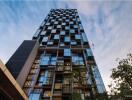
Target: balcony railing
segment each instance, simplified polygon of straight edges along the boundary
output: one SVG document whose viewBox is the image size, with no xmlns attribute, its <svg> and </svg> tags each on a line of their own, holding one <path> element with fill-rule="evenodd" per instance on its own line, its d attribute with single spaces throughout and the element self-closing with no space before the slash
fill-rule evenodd
<svg viewBox="0 0 132 100">
<path fill-rule="evenodd" d="M 66 84 L 68 85 L 63 85 L 62 92 L 62 93 L 67 94 L 73 93 L 72 92 L 72 88 L 70 84 Z"/>
</svg>

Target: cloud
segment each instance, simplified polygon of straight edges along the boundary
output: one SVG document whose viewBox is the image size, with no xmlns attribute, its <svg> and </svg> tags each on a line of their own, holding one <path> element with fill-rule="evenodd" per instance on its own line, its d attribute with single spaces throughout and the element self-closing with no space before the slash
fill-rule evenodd
<svg viewBox="0 0 132 100">
<path fill-rule="evenodd" d="M 5 63 L 14 52 L 17 48 L 22 42 L 23 40 L 27 39 L 31 39 L 33 35 L 39 26 L 42 21 L 46 16 L 51 8 L 74 8 L 78 9 L 79 15 L 81 20 L 84 27 L 84 29 L 90 43 L 94 43 L 94 47 L 93 52 L 100 71 L 106 86 L 109 84 L 111 71 L 109 70 L 116 66 L 116 64 L 115 59 L 119 57 L 123 58 L 126 54 L 132 51 L 132 31 L 131 33 L 132 25 L 132 15 L 131 11 L 132 7 L 132 3 L 127 1 L 128 2 L 118 1 L 98 1 L 76 0 L 56 0 L 42 1 L 38 0 L 38 2 L 36 1 L 20 1 L 14 2 L 16 1 L 2 2 L 0 4 L 0 35 L 1 33 L 0 40 L 1 40 L 0 45 L 0 56 L 1 58 L 4 62 Z"/>
</svg>

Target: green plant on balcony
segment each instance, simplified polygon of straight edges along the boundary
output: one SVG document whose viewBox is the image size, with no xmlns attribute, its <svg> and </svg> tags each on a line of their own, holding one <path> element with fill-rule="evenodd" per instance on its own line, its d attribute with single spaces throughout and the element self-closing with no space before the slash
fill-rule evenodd
<svg viewBox="0 0 132 100">
<path fill-rule="evenodd" d="M 73 93 L 72 96 L 72 100 L 83 100 L 81 98 L 81 94 L 79 93 Z"/>
</svg>

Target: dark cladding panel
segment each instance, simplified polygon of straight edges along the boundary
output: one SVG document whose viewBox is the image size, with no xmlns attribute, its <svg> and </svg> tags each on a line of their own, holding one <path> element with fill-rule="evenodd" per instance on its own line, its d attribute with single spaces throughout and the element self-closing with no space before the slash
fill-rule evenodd
<svg viewBox="0 0 132 100">
<path fill-rule="evenodd" d="M 13 55 L 6 64 L 7 67 L 14 77 L 16 79 L 20 72 L 26 61 L 30 54 L 32 50 L 35 45 L 36 41 L 32 40 L 27 40 L 23 41 L 23 42 Z"/>
</svg>

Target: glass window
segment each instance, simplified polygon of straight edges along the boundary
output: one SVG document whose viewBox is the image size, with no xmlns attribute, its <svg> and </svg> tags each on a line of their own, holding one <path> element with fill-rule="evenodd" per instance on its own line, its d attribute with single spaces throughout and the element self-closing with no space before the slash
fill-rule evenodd
<svg viewBox="0 0 132 100">
<path fill-rule="evenodd" d="M 75 23 L 71 22 L 69 24 L 73 25 Z"/>
<path fill-rule="evenodd" d="M 48 26 L 48 30 L 51 30 L 52 28 L 52 26 Z"/>
<path fill-rule="evenodd" d="M 71 56 L 71 52 L 70 49 L 64 49 L 64 56 Z"/>
<path fill-rule="evenodd" d="M 92 69 L 94 77 L 97 87 L 99 93 L 104 93 L 105 92 L 105 88 L 103 82 L 103 81 L 100 74 L 98 69 L 97 66 L 92 66 Z"/>
<path fill-rule="evenodd" d="M 60 18 L 57 20 L 62 21 L 62 19 Z"/>
<path fill-rule="evenodd" d="M 61 41 L 60 46 L 64 47 L 62 46 L 65 46 L 63 42 L 62 43 Z"/>
<path fill-rule="evenodd" d="M 69 19 L 66 19 L 66 22 L 69 22 Z"/>
<path fill-rule="evenodd" d="M 87 84 L 92 84 L 92 82 L 91 75 L 87 72 L 86 76 L 87 82 Z"/>
<path fill-rule="evenodd" d="M 79 17 L 78 19 L 77 17 L 77 21 L 80 21 Z"/>
<path fill-rule="evenodd" d="M 86 49 L 86 53 L 87 57 L 89 56 L 93 56 L 92 51 L 90 48 L 88 49 Z"/>
<path fill-rule="evenodd" d="M 54 39 L 57 40 L 59 40 L 59 35 L 54 35 Z"/>
<path fill-rule="evenodd" d="M 75 55 L 73 56 L 72 57 L 72 61 L 73 65 L 84 65 L 83 57 L 81 56 Z"/>
<path fill-rule="evenodd" d="M 61 25 L 57 25 L 57 28 L 61 28 Z"/>
<path fill-rule="evenodd" d="M 66 17 L 63 17 L 63 19 L 66 19 Z M 65 15 L 65 14 L 64 13 L 64 15 Z"/>
<path fill-rule="evenodd" d="M 41 75 L 39 78 L 39 83 L 43 83 L 44 79 L 45 79 L 44 75 Z"/>
<path fill-rule="evenodd" d="M 52 18 L 51 22 L 55 22 L 54 18 L 53 20 Z"/>
<path fill-rule="evenodd" d="M 65 26 L 65 30 L 69 30 L 70 29 L 69 26 Z"/>
<path fill-rule="evenodd" d="M 63 26 L 67 25 L 65 24 L 67 23 L 62 23 Z"/>
<path fill-rule="evenodd" d="M 53 45 L 53 43 L 54 42 L 50 41 L 46 44 L 49 45 Z"/>
<path fill-rule="evenodd" d="M 98 92 L 100 93 L 104 93 L 105 91 L 103 87 L 101 86 L 103 85 L 97 85 Z"/>
<path fill-rule="evenodd" d="M 42 55 L 40 61 L 40 65 L 48 65 L 49 64 L 49 60 L 51 58 L 48 56 L 46 56 Z"/>
<path fill-rule="evenodd" d="M 52 56 L 50 59 L 50 65 L 56 65 L 57 59 L 56 57 Z"/>
<path fill-rule="evenodd" d="M 50 32 L 52 33 L 56 33 L 56 29 L 54 29 Z"/>
<path fill-rule="evenodd" d="M 58 21 L 55 21 L 54 24 L 58 24 Z"/>
<path fill-rule="evenodd" d="M 71 45 L 77 45 L 77 42 L 73 41 L 72 40 Z"/>
<path fill-rule="evenodd" d="M 65 35 L 65 31 L 61 31 L 60 34 L 61 35 Z"/>
<path fill-rule="evenodd" d="M 39 35 L 41 31 L 41 29 L 38 29 L 36 33 L 35 33 L 33 37 L 34 39 L 38 38 Z"/>
<path fill-rule="evenodd" d="M 29 97 L 29 100 L 40 100 L 40 93 L 31 93 Z"/>
<path fill-rule="evenodd" d="M 73 27 L 77 29 L 79 27 L 77 25 L 73 25 L 75 26 Z"/>
<path fill-rule="evenodd" d="M 38 81 L 40 86 L 41 85 L 46 84 L 46 83 L 48 76 L 48 71 L 46 70 L 43 76 L 43 73 L 41 76 L 41 73 Z"/>
<path fill-rule="evenodd" d="M 66 42 L 70 42 L 70 37 L 66 36 L 64 40 Z"/>
<path fill-rule="evenodd" d="M 45 24 L 48 26 L 51 24 L 48 22 Z"/>
<path fill-rule="evenodd" d="M 80 30 L 84 29 L 83 28 L 82 24 L 79 24 L 79 25 Z"/>
<path fill-rule="evenodd" d="M 82 33 L 83 42 L 88 42 L 87 37 L 85 33 Z"/>
<path fill-rule="evenodd" d="M 42 31 L 41 34 L 43 37 L 46 33 L 46 31 Z"/>
<path fill-rule="evenodd" d="M 47 55 L 42 55 L 40 61 L 40 66 L 42 67 L 44 65 L 56 65 L 57 58 L 55 56 Z"/>
<path fill-rule="evenodd" d="M 75 39 L 81 39 L 81 35 L 75 35 Z"/>
<path fill-rule="evenodd" d="M 70 33 L 73 34 L 75 33 L 75 30 L 71 29 L 70 28 Z"/>
<path fill-rule="evenodd" d="M 43 42 L 47 42 L 48 41 L 48 37 L 43 37 L 42 43 Z"/>
</svg>

